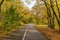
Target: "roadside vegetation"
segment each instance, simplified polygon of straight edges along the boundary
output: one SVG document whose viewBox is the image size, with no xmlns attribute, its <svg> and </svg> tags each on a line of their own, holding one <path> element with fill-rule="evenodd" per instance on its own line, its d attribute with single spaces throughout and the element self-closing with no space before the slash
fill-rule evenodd
<svg viewBox="0 0 60 40">
<path fill-rule="evenodd" d="M 36 5 L 33 7 L 31 11 L 26 6 L 24 6 L 23 2 L 20 1 L 20 0 L 16 0 L 14 1 L 14 0 L 0 0 L 0 33 L 2 33 L 8 31 L 8 32 L 12 30 L 22 27 L 22 25 L 24 25 L 24 24 L 29 24 L 30 22 L 31 24 L 35 24 L 35 26 L 37 28 L 37 30 L 41 31 L 43 34 L 50 38 L 48 39 L 55 40 L 56 37 L 56 40 L 59 40 L 60 37 L 60 34 L 59 34 L 60 33 L 60 0 L 36 0 Z M 57 36 L 59 37 L 57 38 Z M 54 36 L 56 36 L 54 37 Z M 28 1 L 27 1 L 28 2 Z M 38 26 L 37 25 L 38 25 Z M 41 25 L 41 26 L 40 26 Z M 50 37 L 49 36 L 50 36 Z M 51 39 L 52 38 L 52 39 Z"/>
<path fill-rule="evenodd" d="M 0 0 L 0 33 L 6 31 L 10 31 L 17 28 L 21 27 L 24 23 L 28 23 L 28 19 L 27 21 L 28 18 L 24 17 L 28 14 L 26 13 L 29 13 L 29 10 L 25 7 L 23 7 L 21 2 L 17 1 L 16 2 L 11 0 L 12 1 L 6 0 Z M 21 3 L 21 4 L 20 5 L 20 3 Z M 18 4 L 18 5 L 17 6 L 17 4 Z"/>
<path fill-rule="evenodd" d="M 36 9 L 37 13 L 39 13 L 39 14 L 37 14 L 39 16 L 40 13 L 43 13 L 42 18 L 43 19 L 43 23 L 45 22 L 45 23 L 47 23 L 47 25 L 43 24 L 42 25 L 35 25 L 36 28 L 37 28 L 37 30 L 38 30 L 43 33 L 42 34 L 44 34 L 46 37 L 48 37 L 49 40 L 60 40 L 60 5 L 59 4 L 60 4 L 60 1 L 59 0 L 39 0 L 37 1 L 37 5 L 36 5 L 34 10 Z M 40 8 L 41 10 L 39 11 L 39 5 L 40 5 Z M 42 10 L 42 12 L 41 11 Z M 41 3 L 40 2 L 41 2 Z M 39 3 L 40 3 L 40 4 Z M 37 11 L 38 10 L 38 11 Z M 37 18 L 38 18 L 38 17 Z M 46 19 L 46 20 L 45 20 Z"/>
</svg>

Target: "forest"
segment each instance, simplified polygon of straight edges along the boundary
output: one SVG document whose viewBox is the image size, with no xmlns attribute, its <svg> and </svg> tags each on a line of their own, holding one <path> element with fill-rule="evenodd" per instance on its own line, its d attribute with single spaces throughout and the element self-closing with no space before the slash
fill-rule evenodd
<svg viewBox="0 0 60 40">
<path fill-rule="evenodd" d="M 48 34 L 46 35 L 49 39 L 51 39 L 51 40 L 60 40 L 60 34 L 59 33 L 60 33 L 60 0 L 35 0 L 36 2 L 35 5 L 30 9 L 26 5 L 24 5 L 24 3 L 21 0 L 0 0 L 0 34 L 5 32 L 9 32 L 15 29 L 17 29 L 23 26 L 23 25 L 25 25 L 25 24 L 34 24 L 35 27 L 37 30 L 41 31 L 43 34 Z M 30 3 L 31 0 L 26 0 L 26 3 L 29 5 L 29 4 L 32 4 Z M 30 5 L 31 7 L 32 5 Z M 44 32 L 44 30 L 46 31 Z M 56 38 L 57 36 L 58 38 Z M 51 38 L 51 37 L 53 37 Z M 41 26 L 42 25 L 42 26 Z M 54 35 L 53 35 L 54 34 Z M 50 35 L 50 36 L 49 35 Z M 59 35 L 59 36 L 58 36 Z M 54 36 L 55 36 L 55 37 Z"/>
</svg>

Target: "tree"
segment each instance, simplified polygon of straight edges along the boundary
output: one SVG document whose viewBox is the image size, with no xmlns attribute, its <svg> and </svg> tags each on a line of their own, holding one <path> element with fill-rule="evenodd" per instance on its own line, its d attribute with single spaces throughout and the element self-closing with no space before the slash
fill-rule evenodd
<svg viewBox="0 0 60 40">
<path fill-rule="evenodd" d="M 58 11 L 59 17 L 57 21 L 59 26 L 59 32 L 60 30 L 60 10 L 59 9 L 57 0 L 55 0 L 57 9 Z"/>
<path fill-rule="evenodd" d="M 42 10 L 43 6 L 44 5 L 40 4 L 40 0 L 35 0 L 37 1 L 35 6 L 33 7 L 32 11 L 34 11 L 34 14 L 36 18 L 36 24 L 43 23 L 43 12 L 42 13 L 43 9 Z M 40 22 L 41 20 L 42 22 Z"/>
<path fill-rule="evenodd" d="M 55 24 L 54 23 L 54 19 L 56 19 L 59 26 L 59 30 L 60 28 L 60 13 L 59 7 L 57 1 L 58 0 L 53 1 L 55 0 L 50 0 L 48 4 L 47 0 L 41 0 L 44 2 L 47 9 L 48 20 L 49 18 L 48 23 L 49 23 L 51 28 L 54 28 Z M 57 14 L 54 7 L 55 6 L 56 6 L 58 13 Z M 56 4 L 53 3 L 57 2 L 56 3 Z M 57 15 L 58 14 L 59 14 L 59 16 Z M 50 21 L 49 22 L 49 20 L 50 20 Z"/>
<path fill-rule="evenodd" d="M 0 4 L 0 14 L 1 12 L 1 7 L 4 1 L 5 0 L 2 0 Z"/>
<path fill-rule="evenodd" d="M 51 7 L 49 3 L 47 3 L 47 0 L 41 0 L 43 1 L 45 5 L 47 10 L 48 22 L 48 26 L 52 28 L 53 29 L 55 27 L 53 17 L 54 19 L 54 17 L 51 12 L 51 8 L 50 10 Z"/>
</svg>

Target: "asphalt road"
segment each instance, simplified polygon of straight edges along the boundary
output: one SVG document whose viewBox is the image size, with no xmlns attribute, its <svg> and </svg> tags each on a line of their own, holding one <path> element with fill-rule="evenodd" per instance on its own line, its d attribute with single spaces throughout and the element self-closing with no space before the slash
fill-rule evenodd
<svg viewBox="0 0 60 40">
<path fill-rule="evenodd" d="M 23 40 L 48 40 L 44 35 L 35 28 L 34 28 L 33 24 L 27 24 L 27 30 L 25 35 L 25 39 Z"/>
<path fill-rule="evenodd" d="M 42 33 L 36 30 L 36 28 L 34 28 L 33 24 L 26 24 L 26 26 L 25 24 L 26 28 L 19 29 L 9 34 L 4 37 L 1 37 L 0 40 L 48 40 Z"/>
</svg>

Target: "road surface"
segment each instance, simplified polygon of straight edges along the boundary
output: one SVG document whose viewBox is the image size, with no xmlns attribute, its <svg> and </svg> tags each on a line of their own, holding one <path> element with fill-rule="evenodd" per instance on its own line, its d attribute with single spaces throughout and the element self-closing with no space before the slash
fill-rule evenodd
<svg viewBox="0 0 60 40">
<path fill-rule="evenodd" d="M 36 30 L 36 28 L 34 28 L 33 24 L 29 24 L 25 25 L 27 27 L 25 28 L 19 29 L 9 34 L 4 37 L 1 37 L 0 40 L 48 40 L 42 33 Z"/>
</svg>

